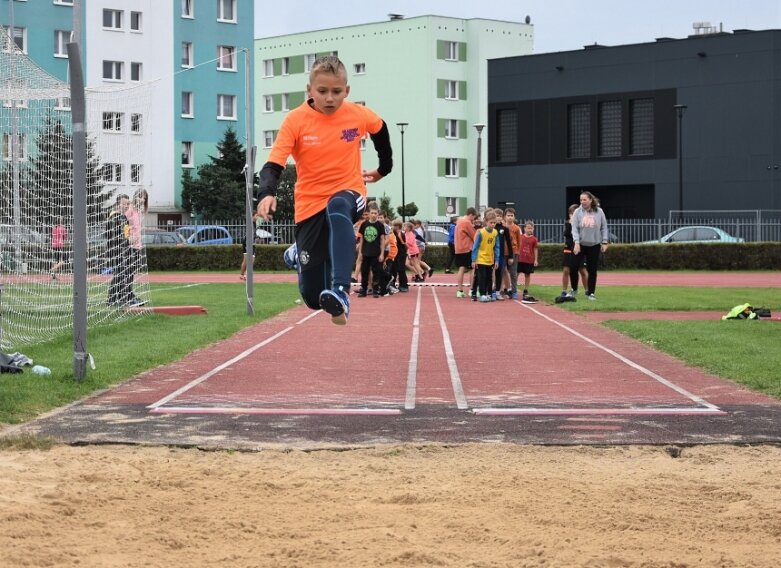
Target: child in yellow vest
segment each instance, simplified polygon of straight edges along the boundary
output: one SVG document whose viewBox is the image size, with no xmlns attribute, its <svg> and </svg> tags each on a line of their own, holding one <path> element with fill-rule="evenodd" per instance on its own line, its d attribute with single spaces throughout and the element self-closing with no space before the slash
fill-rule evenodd
<svg viewBox="0 0 781 568">
<path fill-rule="evenodd" d="M 478 281 L 479 302 L 488 302 L 492 299 L 490 287 L 492 280 L 492 273 L 498 266 L 498 258 L 501 251 L 501 244 L 495 229 L 496 221 L 496 215 L 493 211 L 485 215 L 483 228 L 476 232 L 472 253 L 472 262 L 476 269 Z"/>
</svg>

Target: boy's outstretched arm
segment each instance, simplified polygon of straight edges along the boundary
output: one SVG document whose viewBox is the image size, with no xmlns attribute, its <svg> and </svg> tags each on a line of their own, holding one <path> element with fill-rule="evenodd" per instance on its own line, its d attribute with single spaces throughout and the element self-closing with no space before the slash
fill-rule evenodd
<svg viewBox="0 0 781 568">
<path fill-rule="evenodd" d="M 363 172 L 364 181 L 368 183 L 373 183 L 386 176 L 391 172 L 393 164 L 392 159 L 392 151 L 387 124 L 383 121 L 381 129 L 376 133 L 370 135 L 379 159 L 379 164 L 377 169 Z"/>
<path fill-rule="evenodd" d="M 257 215 L 267 221 L 272 219 L 276 210 L 277 202 L 275 196 L 280 177 L 284 167 L 272 162 L 266 162 L 260 172 L 259 177 L 259 187 L 257 211 Z"/>
</svg>

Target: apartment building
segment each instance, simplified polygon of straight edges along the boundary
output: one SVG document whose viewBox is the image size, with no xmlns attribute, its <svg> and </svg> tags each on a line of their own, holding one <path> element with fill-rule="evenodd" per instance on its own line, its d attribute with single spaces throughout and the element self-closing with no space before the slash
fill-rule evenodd
<svg viewBox="0 0 781 568">
<path fill-rule="evenodd" d="M 254 55 L 256 112 L 254 125 L 258 149 L 258 167 L 264 163 L 286 112 L 305 102 L 309 68 L 318 56 L 336 53 L 347 67 L 351 101 L 365 103 L 383 117 L 389 128 L 394 151 L 394 170 L 389 177 L 369 187 L 369 195 L 378 198 L 389 195 L 393 208 L 412 201 L 420 208 L 417 217 L 430 220 L 444 220 L 474 205 L 479 176 L 481 205 L 486 204 L 488 179 L 485 167 L 478 168 L 478 130 L 472 125 L 485 123 L 487 118 L 487 59 L 532 53 L 533 25 L 525 23 L 479 19 L 462 19 L 430 15 L 408 18 L 392 13 L 387 21 L 266 38 L 256 38 Z M 365 140 L 365 168 L 376 168 L 376 156 L 371 140 Z M 487 149 L 482 146 L 480 163 L 486 165 Z"/>
<path fill-rule="evenodd" d="M 77 40 L 81 47 L 85 84 L 88 89 L 132 87 L 151 83 L 151 100 L 144 103 L 147 116 L 127 108 L 125 100 L 112 109 L 109 101 L 101 111 L 113 119 L 103 121 L 111 136 L 130 136 L 147 133 L 141 157 L 101 155 L 101 160 L 116 166 L 108 169 L 106 184 L 129 195 L 142 186 L 150 193 L 150 222 L 182 223 L 184 214 L 181 208 L 181 180 L 183 172 L 208 162 L 228 126 L 232 127 L 246 146 L 246 107 L 252 108 L 245 94 L 251 78 L 247 77 L 245 61 L 252 49 L 254 1 L 250 0 L 88 0 L 8 0 L 12 7 L 0 6 L 0 24 L 7 30 L 13 17 L 13 36 L 20 49 L 31 57 L 40 68 L 63 81 L 68 81 L 66 43 Z"/>
</svg>

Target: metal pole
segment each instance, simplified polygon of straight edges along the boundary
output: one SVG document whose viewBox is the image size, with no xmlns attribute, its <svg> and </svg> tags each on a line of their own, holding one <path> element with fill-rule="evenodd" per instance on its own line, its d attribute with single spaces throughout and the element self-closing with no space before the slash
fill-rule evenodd
<svg viewBox="0 0 781 568">
<path fill-rule="evenodd" d="M 20 160 L 21 156 L 19 144 L 17 98 L 12 98 L 10 102 L 11 110 L 11 125 L 9 158 L 12 175 L 13 199 L 12 209 L 14 225 L 12 236 L 12 243 L 14 247 L 13 267 L 16 272 L 22 272 L 21 228 L 20 175 Z M 8 48 L 12 56 L 16 58 L 15 28 L 14 1 L 9 0 L 9 23 L 7 34 Z M 11 66 L 11 84 L 16 85 L 16 64 Z"/>
<path fill-rule="evenodd" d="M 402 213 L 402 221 L 406 223 L 406 211 L 405 188 L 405 174 L 404 151 L 404 135 L 405 131 L 408 126 L 408 123 L 401 122 L 397 124 L 401 134 L 401 180 L 402 184 L 401 188 L 402 192 L 402 205 L 401 209 Z"/>
<path fill-rule="evenodd" d="M 73 320 L 73 344 L 74 356 L 73 365 L 74 375 L 77 380 L 83 379 L 86 373 L 86 362 L 88 357 L 87 344 L 87 220 L 86 173 L 85 91 L 79 46 L 75 43 L 68 43 L 67 48 L 71 81 L 70 88 L 71 103 L 73 160 L 73 304 L 74 311 Z"/>
<path fill-rule="evenodd" d="M 254 244 L 253 199 L 253 184 L 256 147 L 252 146 L 250 105 L 251 93 L 250 53 L 249 49 L 244 49 L 245 57 L 245 120 L 246 160 L 245 164 L 246 224 L 245 251 L 246 257 L 246 281 L 247 315 L 254 315 L 254 284 L 253 280 Z"/>
<path fill-rule="evenodd" d="M 682 143 L 683 145 L 682 128 L 683 115 L 687 105 L 678 104 L 673 106 L 675 107 L 677 113 L 678 123 L 678 199 L 679 219 L 683 219 L 683 181 L 682 156 L 683 152 Z"/>
<path fill-rule="evenodd" d="M 475 186 L 475 207 L 479 212 L 480 204 L 480 188 L 481 166 L 481 156 L 482 152 L 481 147 L 481 133 L 486 124 L 478 123 L 473 125 L 476 130 L 478 135 L 477 144 L 476 170 L 475 177 L 476 175 Z"/>
</svg>

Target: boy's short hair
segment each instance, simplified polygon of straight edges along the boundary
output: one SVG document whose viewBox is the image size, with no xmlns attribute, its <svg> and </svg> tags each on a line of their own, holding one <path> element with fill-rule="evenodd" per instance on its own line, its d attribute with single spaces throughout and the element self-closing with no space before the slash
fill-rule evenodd
<svg viewBox="0 0 781 568">
<path fill-rule="evenodd" d="M 502 217 L 504 214 L 503 210 L 499 208 L 495 208 L 494 211 L 497 216 L 498 217 Z"/>
<path fill-rule="evenodd" d="M 370 201 L 367 205 L 366 207 L 367 211 L 375 211 L 379 212 L 379 208 L 378 204 L 374 201 Z"/>
<path fill-rule="evenodd" d="M 514 217 L 516 213 L 515 209 L 510 207 L 505 210 L 505 215 L 512 214 Z"/>
<path fill-rule="evenodd" d="M 533 221 L 529 219 L 525 221 L 524 226 L 530 226 L 533 228 L 535 225 Z"/>
<path fill-rule="evenodd" d="M 347 71 L 345 66 L 337 56 L 333 55 L 328 55 L 316 59 L 310 70 L 310 79 L 319 73 L 326 73 L 334 75 L 344 74 L 346 80 L 347 76 Z"/>
<path fill-rule="evenodd" d="M 402 228 L 402 221 L 397 219 L 394 219 L 392 222 L 392 227 L 394 228 L 398 228 L 398 229 Z"/>
<path fill-rule="evenodd" d="M 493 220 L 495 221 L 497 217 L 496 212 L 493 210 L 487 210 L 484 215 L 484 218 L 486 222 Z"/>
<path fill-rule="evenodd" d="M 474 207 L 471 207 L 467 208 L 465 215 L 469 215 L 476 216 L 478 215 L 477 211 Z"/>
</svg>

